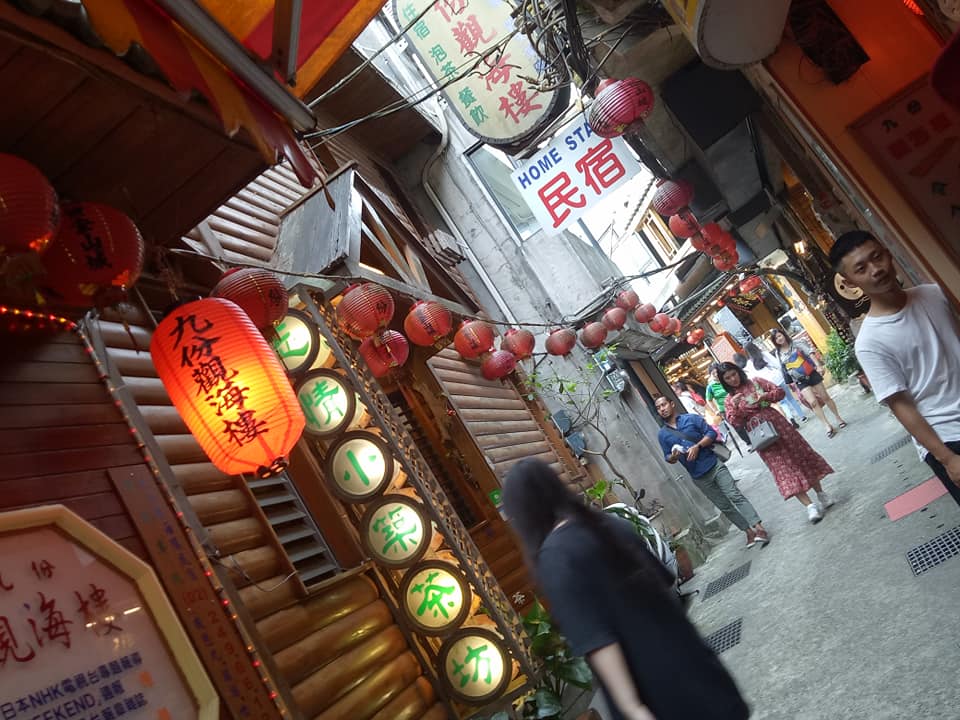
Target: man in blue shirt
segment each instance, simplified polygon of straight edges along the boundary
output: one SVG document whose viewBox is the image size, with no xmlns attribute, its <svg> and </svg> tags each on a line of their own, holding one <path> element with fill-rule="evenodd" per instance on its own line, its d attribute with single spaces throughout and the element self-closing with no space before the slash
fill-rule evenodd
<svg viewBox="0 0 960 720">
<path fill-rule="evenodd" d="M 677 414 L 675 402 L 664 396 L 658 396 L 655 400 L 655 406 L 664 423 L 659 432 L 658 439 L 666 461 L 672 464 L 679 462 L 686 468 L 698 489 L 736 526 L 747 534 L 747 548 L 759 543 L 761 547 L 769 543 L 769 536 L 752 504 L 741 493 L 727 467 L 717 456 L 711 447 L 717 438 L 717 434 L 700 415 L 692 414 Z"/>
</svg>

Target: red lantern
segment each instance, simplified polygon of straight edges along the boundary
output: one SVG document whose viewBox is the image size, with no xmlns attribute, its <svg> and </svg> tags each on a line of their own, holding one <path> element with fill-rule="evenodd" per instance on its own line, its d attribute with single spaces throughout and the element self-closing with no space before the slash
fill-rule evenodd
<svg viewBox="0 0 960 720">
<path fill-rule="evenodd" d="M 700 252 L 705 252 L 707 248 L 707 242 L 699 230 L 696 234 L 692 235 L 690 239 L 692 247 L 696 250 Z"/>
<path fill-rule="evenodd" d="M 600 347 L 606 339 L 608 332 L 607 328 L 601 322 L 590 322 L 581 330 L 580 339 L 584 346 L 590 349 L 595 349 Z"/>
<path fill-rule="evenodd" d="M 409 354 L 409 345 L 406 338 L 400 333 L 392 330 L 381 330 L 360 342 L 359 353 L 374 377 L 381 378 L 402 365 L 407 361 Z"/>
<path fill-rule="evenodd" d="M 444 307 L 435 301 L 419 301 L 414 304 L 404 320 L 403 329 L 410 341 L 417 345 L 424 346 L 431 346 L 449 333 L 452 328 L 452 314 Z"/>
<path fill-rule="evenodd" d="M 284 316 L 288 308 L 288 296 L 283 283 L 277 275 L 267 270 L 256 268 L 236 268 L 225 273 L 212 291 L 211 296 L 225 298 L 239 305 L 248 315 L 256 327 L 263 330 L 272 326 Z"/>
<path fill-rule="evenodd" d="M 466 359 L 476 358 L 492 349 L 495 341 L 495 331 L 491 325 L 481 320 L 464 321 L 456 333 L 454 339 L 455 348 L 462 357 Z"/>
<path fill-rule="evenodd" d="M 208 298 L 178 306 L 155 329 L 150 345 L 152 361 L 177 411 L 214 465 L 228 475 L 246 474 L 267 477 L 279 473 L 286 465 L 286 456 L 301 436 L 305 422 L 298 400 L 276 354 L 242 309 L 231 301 L 220 298 Z"/>
<path fill-rule="evenodd" d="M 688 211 L 670 216 L 668 223 L 670 231 L 677 237 L 681 239 L 687 239 L 697 235 L 700 231 L 700 226 L 693 214 Z"/>
<path fill-rule="evenodd" d="M 748 277 L 741 282 L 739 287 L 740 287 L 741 292 L 750 293 L 762 287 L 763 283 L 760 277 L 754 275 Z"/>
<path fill-rule="evenodd" d="M 677 214 L 689 205 L 693 198 L 693 185 L 685 180 L 660 180 L 651 204 L 658 213 L 665 217 Z"/>
<path fill-rule="evenodd" d="M 601 322 L 608 330 L 613 331 L 619 330 L 625 325 L 627 318 L 626 310 L 620 307 L 615 307 L 607 309 L 602 317 Z"/>
<path fill-rule="evenodd" d="M 56 233 L 59 225 L 60 210 L 55 190 L 44 175 L 30 163 L 19 157 L 8 154 L 0 154 L 0 247 L 8 252 L 43 252 Z"/>
<path fill-rule="evenodd" d="M 649 326 L 650 330 L 656 333 L 664 334 L 670 325 L 671 318 L 664 313 L 656 313 L 649 322 Z"/>
<path fill-rule="evenodd" d="M 723 254 L 718 256 L 713 259 L 713 264 L 716 269 L 722 272 L 728 272 L 732 270 L 736 267 L 736 261 L 728 255 Z"/>
<path fill-rule="evenodd" d="M 606 138 L 617 137 L 632 129 L 633 124 L 640 122 L 652 112 L 654 105 L 654 93 L 649 84 L 636 78 L 629 78 L 611 83 L 598 92 L 588 111 L 588 120 L 590 127 L 596 135 Z"/>
<path fill-rule="evenodd" d="M 688 333 L 685 339 L 687 344 L 692 345 L 697 345 L 699 341 L 697 339 L 695 335 L 691 332 L 692 333 Z"/>
<path fill-rule="evenodd" d="M 503 350 L 498 350 L 486 355 L 481 364 L 481 372 L 484 378 L 488 380 L 502 379 L 515 370 L 517 362 L 517 358 L 510 352 Z"/>
<path fill-rule="evenodd" d="M 634 314 L 636 321 L 640 323 L 650 323 L 657 313 L 655 306 L 649 303 L 646 303 L 637 308 Z"/>
<path fill-rule="evenodd" d="M 501 350 L 508 352 L 520 360 L 527 359 L 532 355 L 535 345 L 535 338 L 532 332 L 528 330 L 511 328 L 507 330 L 501 344 Z"/>
<path fill-rule="evenodd" d="M 595 96 L 597 96 L 601 93 L 608 87 L 618 82 L 618 80 L 614 78 L 604 78 L 598 82 L 595 91 Z"/>
<path fill-rule="evenodd" d="M 682 329 L 682 322 L 677 317 L 671 317 L 670 320 L 670 325 L 668 326 L 666 334 L 673 335 L 679 334 Z"/>
<path fill-rule="evenodd" d="M 340 323 L 344 330 L 356 338 L 365 338 L 386 327 L 392 319 L 395 311 L 394 299 L 388 290 L 374 283 L 364 283 L 348 287 L 337 307 L 337 315 Z"/>
<path fill-rule="evenodd" d="M 567 328 L 560 328 L 551 332 L 545 342 L 545 348 L 550 355 L 559 356 L 565 356 L 569 354 L 575 345 L 577 337 L 575 332 L 571 329 Z"/>
<path fill-rule="evenodd" d="M 64 203 L 61 208 L 61 223 L 59 231 L 42 256 L 42 262 L 46 272 L 43 286 L 51 301 L 79 307 L 87 307 L 110 299 L 110 290 L 122 291 L 135 283 L 142 269 L 144 258 L 144 243 L 137 227 L 125 214 L 109 206 L 90 202 Z"/>
<path fill-rule="evenodd" d="M 637 307 L 639 303 L 639 296 L 634 290 L 629 289 L 621 292 L 617 295 L 615 303 L 617 307 L 624 309 L 626 311 L 630 311 Z"/>
<path fill-rule="evenodd" d="M 701 328 L 696 328 L 691 331 L 691 333 L 694 337 L 696 342 L 698 343 L 704 339 L 705 335 L 705 331 Z"/>
<path fill-rule="evenodd" d="M 714 256 L 726 253 L 729 254 L 736 250 L 736 240 L 730 233 L 722 228 L 716 223 L 709 223 L 703 226 L 702 233 L 705 239 L 706 251 L 709 254 Z"/>
</svg>

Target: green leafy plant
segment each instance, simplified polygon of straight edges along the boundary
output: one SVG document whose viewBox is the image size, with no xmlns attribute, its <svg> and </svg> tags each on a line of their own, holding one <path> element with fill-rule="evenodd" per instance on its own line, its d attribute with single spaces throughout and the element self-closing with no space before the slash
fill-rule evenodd
<svg viewBox="0 0 960 720">
<path fill-rule="evenodd" d="M 545 608 L 536 599 L 532 606 L 522 617 L 524 627 L 531 640 L 531 653 L 541 661 L 542 669 L 538 685 L 515 703 L 515 712 L 499 711 L 486 720 L 563 720 L 582 695 L 592 688 L 592 674 L 585 660 L 581 657 L 574 656 L 565 638 L 559 633 Z M 571 698 L 575 689 L 581 690 Z"/>
<path fill-rule="evenodd" d="M 836 380 L 841 382 L 860 370 L 853 348 L 843 340 L 836 330 L 832 330 L 827 338 L 827 352 L 824 358 L 824 364 Z"/>
</svg>

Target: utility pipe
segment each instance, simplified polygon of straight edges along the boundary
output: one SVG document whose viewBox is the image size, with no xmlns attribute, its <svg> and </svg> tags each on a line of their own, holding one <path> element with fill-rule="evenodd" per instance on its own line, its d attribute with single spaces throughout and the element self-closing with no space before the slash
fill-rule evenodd
<svg viewBox="0 0 960 720">
<path fill-rule="evenodd" d="M 436 102 L 438 120 L 440 124 L 441 141 L 439 146 L 424 166 L 421 177 L 421 183 L 425 192 L 433 205 L 452 233 L 460 249 L 462 249 L 486 289 L 490 293 L 503 316 L 508 322 L 516 324 L 517 319 L 483 267 L 479 259 L 468 244 L 459 228 L 444 206 L 430 181 L 430 176 L 434 166 L 449 146 L 450 130 L 443 104 L 438 98 Z"/>
</svg>

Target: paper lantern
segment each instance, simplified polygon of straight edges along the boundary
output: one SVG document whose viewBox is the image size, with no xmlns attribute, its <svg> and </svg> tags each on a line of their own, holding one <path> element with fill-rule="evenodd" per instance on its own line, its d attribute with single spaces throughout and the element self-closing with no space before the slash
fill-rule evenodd
<svg viewBox="0 0 960 720">
<path fill-rule="evenodd" d="M 56 233 L 60 223 L 60 210 L 56 192 L 45 176 L 35 166 L 18 156 L 0 153 L 0 248 L 9 253 L 30 251 L 42 253 Z"/>
<path fill-rule="evenodd" d="M 670 325 L 670 317 L 664 313 L 656 313 L 649 322 L 649 326 L 650 330 L 656 333 L 666 333 Z"/>
<path fill-rule="evenodd" d="M 492 349 L 495 341 L 495 331 L 491 325 L 481 320 L 470 320 L 463 322 L 461 326 L 457 331 L 454 338 L 454 345 L 459 354 L 466 359 L 476 358 Z"/>
<path fill-rule="evenodd" d="M 760 277 L 754 275 L 746 278 L 739 285 L 741 292 L 750 293 L 762 287 L 763 283 Z"/>
<path fill-rule="evenodd" d="M 87 202 L 62 204 L 60 229 L 41 257 L 46 274 L 42 284 L 44 293 L 50 301 L 78 307 L 88 307 L 101 302 L 115 302 L 114 292 L 121 292 L 135 283 L 142 269 L 144 258 L 144 242 L 137 227 L 126 215 L 110 206 Z"/>
<path fill-rule="evenodd" d="M 595 349 L 600 347 L 606 340 L 608 333 L 607 327 L 603 324 L 599 322 L 590 322 L 581 330 L 580 339 L 584 346 L 590 349 Z"/>
<path fill-rule="evenodd" d="M 618 292 L 615 303 L 617 307 L 624 309 L 626 311 L 630 311 L 637 307 L 640 301 L 637 293 L 631 289 Z"/>
<path fill-rule="evenodd" d="M 512 674 L 512 661 L 501 636 L 486 628 L 478 627 L 464 627 L 452 634 L 441 646 L 438 657 L 438 666 L 442 669 L 441 680 L 446 689 L 455 698 L 470 705 L 483 705 L 503 694 L 509 684 Z"/>
<path fill-rule="evenodd" d="M 369 503 L 360 521 L 362 543 L 369 554 L 378 564 L 392 569 L 408 567 L 417 563 L 428 551 L 432 536 L 432 524 L 424 507 L 413 499 L 399 493 L 389 493 Z"/>
<path fill-rule="evenodd" d="M 504 350 L 497 350 L 485 355 L 481 363 L 481 372 L 484 378 L 488 380 L 494 380 L 501 379 L 507 376 L 515 370 L 517 362 L 516 356 L 509 352 Z"/>
<path fill-rule="evenodd" d="M 682 329 L 682 322 L 676 317 L 670 318 L 670 323 L 667 329 L 666 334 L 675 335 L 680 333 Z"/>
<path fill-rule="evenodd" d="M 360 344 L 358 351 L 374 377 L 381 378 L 405 364 L 409 355 L 409 345 L 406 339 L 401 333 L 391 330 L 382 330 L 364 339 Z"/>
<path fill-rule="evenodd" d="M 380 437 L 366 430 L 352 430 L 343 433 L 330 447 L 325 457 L 325 478 L 332 492 L 341 499 L 349 503 L 363 503 L 384 492 L 394 478 L 396 466 L 388 444 Z"/>
<path fill-rule="evenodd" d="M 501 344 L 500 349 L 513 354 L 519 361 L 531 357 L 535 347 L 535 338 L 531 330 L 511 328 L 507 330 Z"/>
<path fill-rule="evenodd" d="M 637 308 L 634 314 L 636 321 L 640 323 L 650 323 L 657 314 L 655 306 L 649 303 L 646 303 Z"/>
<path fill-rule="evenodd" d="M 736 250 L 736 241 L 732 234 L 725 230 L 716 223 L 709 223 L 703 226 L 701 232 L 704 237 L 705 251 L 712 256 L 716 256 L 724 253 L 729 254 Z"/>
<path fill-rule="evenodd" d="M 212 296 L 225 298 L 235 303 L 248 314 L 255 326 L 261 330 L 270 328 L 285 315 L 288 307 L 288 296 L 283 283 L 277 275 L 267 270 L 258 268 L 236 268 L 225 272 L 211 293 Z"/>
<path fill-rule="evenodd" d="M 631 129 L 649 115 L 654 108 L 655 96 L 649 84 L 636 78 L 627 78 L 606 85 L 596 96 L 588 111 L 588 122 L 592 131 L 600 137 L 611 138 L 620 136 Z"/>
<path fill-rule="evenodd" d="M 700 232 L 700 226 L 693 214 L 688 211 L 670 216 L 668 223 L 670 231 L 677 237 L 683 239 L 691 238 Z"/>
<path fill-rule="evenodd" d="M 677 214 L 689 205 L 693 198 L 693 185 L 685 180 L 661 180 L 651 202 L 655 210 L 664 217 Z"/>
<path fill-rule="evenodd" d="M 575 346 L 577 337 L 575 332 L 571 329 L 567 328 L 561 328 L 552 331 L 545 342 L 546 351 L 551 355 L 558 356 L 565 356 L 569 354 Z"/>
<path fill-rule="evenodd" d="M 407 619 L 416 631 L 429 635 L 443 635 L 456 629 L 466 620 L 471 610 L 472 596 L 469 584 L 461 571 L 451 563 L 440 560 L 428 560 L 418 564 L 407 571 L 400 585 L 401 606 Z"/>
<path fill-rule="evenodd" d="M 698 344 L 698 340 L 697 340 L 695 335 L 691 332 L 692 333 L 688 333 L 685 339 L 686 343 L 690 345 L 694 345 Z"/>
<path fill-rule="evenodd" d="M 403 324 L 404 332 L 409 340 L 416 345 L 427 347 L 433 345 L 448 334 L 452 328 L 452 317 L 450 311 L 437 302 L 431 301 L 418 301 L 412 307 L 406 316 Z"/>
<path fill-rule="evenodd" d="M 691 331 L 691 335 L 695 338 L 695 343 L 698 343 L 704 339 L 705 335 L 705 331 L 701 328 L 695 328 Z"/>
<path fill-rule="evenodd" d="M 722 272 L 729 272 L 735 268 L 737 263 L 737 260 L 726 254 L 721 254 L 713 259 L 713 264 L 716 269 Z"/>
<path fill-rule="evenodd" d="M 605 311 L 602 317 L 601 322 L 608 330 L 613 331 L 619 330 L 625 325 L 627 318 L 627 311 L 620 307 L 613 307 Z"/>
<path fill-rule="evenodd" d="M 305 425 L 305 418 L 280 362 L 264 338 L 239 306 L 223 298 L 207 298 L 179 306 L 160 322 L 151 339 L 150 350 L 153 363 L 164 386 L 179 414 L 214 465 L 227 475 L 246 474 L 267 477 L 277 474 L 286 466 L 286 456 L 300 437 Z"/>
<path fill-rule="evenodd" d="M 394 299 L 388 290 L 374 283 L 365 283 L 348 287 L 337 307 L 337 317 L 344 330 L 356 338 L 365 338 L 386 327 L 392 319 L 395 311 Z"/>
</svg>

